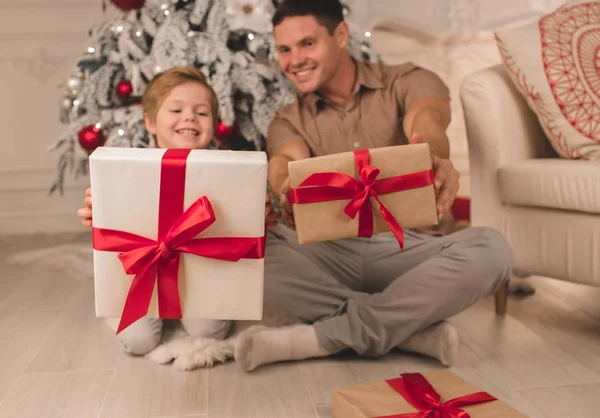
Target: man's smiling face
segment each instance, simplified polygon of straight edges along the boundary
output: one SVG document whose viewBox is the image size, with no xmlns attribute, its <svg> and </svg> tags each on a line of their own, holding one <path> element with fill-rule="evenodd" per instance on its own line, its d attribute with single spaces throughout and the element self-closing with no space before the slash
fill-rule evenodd
<svg viewBox="0 0 600 418">
<path fill-rule="evenodd" d="M 335 76 L 342 51 L 345 47 L 344 33 L 340 31 L 340 25 L 333 34 L 332 34 L 311 15 L 288 17 L 274 28 L 274 32 L 280 67 L 285 74 L 296 86 L 299 91 L 303 93 L 313 92 L 328 84 Z"/>
</svg>

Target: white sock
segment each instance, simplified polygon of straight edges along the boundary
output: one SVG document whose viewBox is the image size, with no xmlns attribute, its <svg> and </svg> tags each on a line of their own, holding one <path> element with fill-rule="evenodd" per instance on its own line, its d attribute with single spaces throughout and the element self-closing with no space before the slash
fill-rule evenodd
<svg viewBox="0 0 600 418">
<path fill-rule="evenodd" d="M 459 337 L 455 328 L 448 322 L 442 321 L 414 334 L 409 338 L 397 347 L 402 350 L 422 354 L 438 359 L 444 366 L 450 367 L 455 361 L 458 353 L 459 341 Z"/>
<path fill-rule="evenodd" d="M 234 354 L 236 362 L 246 371 L 250 371 L 261 365 L 282 361 L 299 360 L 316 357 L 323 357 L 332 354 L 319 346 L 314 326 L 301 324 L 278 328 L 271 328 L 260 325 L 252 327 L 240 334 L 237 338 Z"/>
</svg>

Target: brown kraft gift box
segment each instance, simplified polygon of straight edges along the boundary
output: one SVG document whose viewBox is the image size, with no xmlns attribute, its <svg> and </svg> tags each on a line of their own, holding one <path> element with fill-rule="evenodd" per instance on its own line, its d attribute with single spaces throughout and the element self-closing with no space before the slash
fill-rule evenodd
<svg viewBox="0 0 600 418">
<path fill-rule="evenodd" d="M 345 199 L 311 203 L 293 203 L 293 209 L 298 239 L 300 244 L 346 238 L 358 236 L 359 216 L 352 219 L 344 213 L 344 209 L 351 199 Z M 381 202 L 386 206 L 403 229 L 432 226 L 438 223 L 434 185 L 421 187 L 379 195 Z M 370 164 L 380 170 L 377 180 L 432 169 L 429 145 L 424 143 L 370 149 Z M 361 180 L 352 151 L 289 162 L 290 189 L 295 189 L 312 174 L 326 172 L 344 173 L 356 179 Z M 390 228 L 380 213 L 379 205 L 372 196 L 370 199 L 373 210 L 373 234 L 388 232 Z"/>
<path fill-rule="evenodd" d="M 333 418 L 367 418 L 386 417 L 419 412 L 401 394 L 397 392 L 385 381 L 377 382 L 334 389 L 332 396 L 332 408 Z M 482 390 L 460 378 L 448 370 L 442 370 L 422 374 L 440 396 L 442 403 L 458 397 L 474 394 Z M 468 413 L 471 418 L 527 418 L 527 416 L 512 408 L 504 402 L 498 400 L 459 407 Z"/>
</svg>

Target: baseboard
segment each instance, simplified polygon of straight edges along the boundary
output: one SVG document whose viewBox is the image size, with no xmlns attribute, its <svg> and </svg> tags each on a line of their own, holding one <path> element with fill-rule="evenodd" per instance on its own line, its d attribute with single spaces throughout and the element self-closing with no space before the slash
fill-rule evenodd
<svg viewBox="0 0 600 418">
<path fill-rule="evenodd" d="M 82 228 L 80 221 L 76 215 L 76 210 L 83 205 L 84 191 L 89 181 L 86 177 L 75 179 L 70 177 L 65 180 L 64 194 L 56 193 L 50 195 L 49 191 L 56 173 L 52 168 L 23 167 L 0 170 L 0 235 L 12 235 L 65 232 L 80 232 Z"/>
<path fill-rule="evenodd" d="M 11 236 L 16 235 L 30 235 L 43 233 L 47 234 L 62 233 L 72 233 L 81 232 L 83 228 L 74 211 L 69 213 L 57 214 L 38 214 L 19 217 L 6 216 L 0 217 L 0 227 L 1 235 Z"/>
</svg>

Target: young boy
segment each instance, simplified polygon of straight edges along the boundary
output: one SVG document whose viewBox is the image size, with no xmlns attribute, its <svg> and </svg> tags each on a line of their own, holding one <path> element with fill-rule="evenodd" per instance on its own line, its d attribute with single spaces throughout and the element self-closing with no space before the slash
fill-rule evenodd
<svg viewBox="0 0 600 418">
<path fill-rule="evenodd" d="M 174 67 L 158 75 L 149 83 L 142 98 L 142 104 L 146 129 L 155 137 L 158 148 L 206 149 L 214 139 L 214 134 L 218 121 L 218 101 L 215 93 L 200 70 L 194 67 Z M 160 342 L 163 325 L 163 320 L 156 318 L 142 318 L 121 332 L 118 337 L 125 351 L 135 355 L 145 355 L 154 349 Z M 202 319 L 181 319 L 182 325 L 191 336 L 219 339 L 225 339 L 231 327 L 231 321 Z M 91 191 L 88 187 L 84 198 L 85 208 L 79 209 L 77 213 L 85 226 L 92 226 L 92 206 Z M 275 212 L 267 193 L 266 198 L 265 216 L 267 225 L 269 228 L 278 222 L 279 214 Z"/>
</svg>

